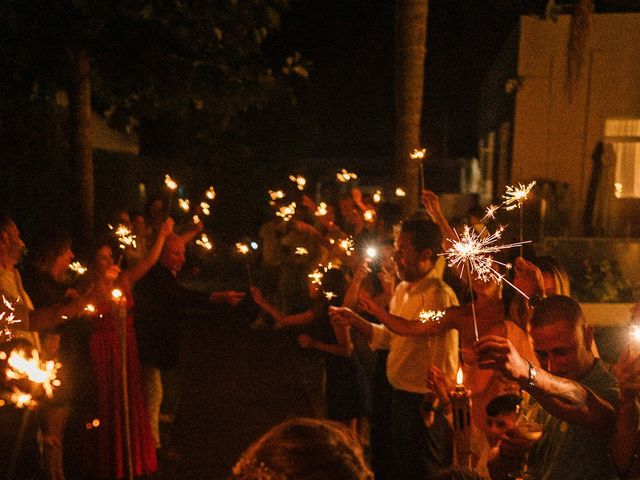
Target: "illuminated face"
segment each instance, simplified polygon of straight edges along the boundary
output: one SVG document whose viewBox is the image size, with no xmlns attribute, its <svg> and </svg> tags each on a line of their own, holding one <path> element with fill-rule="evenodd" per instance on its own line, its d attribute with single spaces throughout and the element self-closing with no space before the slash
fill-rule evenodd
<svg viewBox="0 0 640 480">
<path fill-rule="evenodd" d="M 485 432 L 490 444 L 494 446 L 507 431 L 515 426 L 517 419 L 517 414 L 514 412 L 505 412 L 493 417 L 489 416 L 486 419 L 486 427 Z"/>
<path fill-rule="evenodd" d="M 548 296 L 556 294 L 556 283 L 554 275 L 550 272 L 542 272 L 543 284 L 544 294 Z"/>
<path fill-rule="evenodd" d="M 94 266 L 98 275 L 104 275 L 110 267 L 114 266 L 114 260 L 112 250 L 108 245 L 103 245 L 105 246 L 100 247 L 95 258 Z"/>
<path fill-rule="evenodd" d="M 412 233 L 401 232 L 396 241 L 396 247 L 393 256 L 393 258 L 396 264 L 399 276 L 403 280 L 411 282 L 419 280 L 422 276 L 419 266 L 420 260 L 420 256 L 412 241 Z"/>
<path fill-rule="evenodd" d="M 175 236 L 166 240 L 165 248 L 164 248 L 161 259 L 161 265 L 175 273 L 179 272 L 183 267 L 186 261 L 185 252 L 185 243 Z"/>
<path fill-rule="evenodd" d="M 573 380 L 579 379 L 590 367 L 592 358 L 586 344 L 591 345 L 591 336 L 585 332 L 585 327 L 580 325 L 573 327 L 568 321 L 560 320 L 553 323 L 531 328 L 530 332 L 533 342 L 534 350 L 542 368 L 554 375 Z"/>
<path fill-rule="evenodd" d="M 8 258 L 15 264 L 19 262 L 26 246 L 20 236 L 20 233 L 15 223 L 10 222 L 4 230 L 5 231 L 0 232 L 0 241 Z"/>
<path fill-rule="evenodd" d="M 74 254 L 69 246 L 61 252 L 55 260 L 52 266 L 52 271 L 54 278 L 58 275 L 63 273 L 67 269 L 69 265 L 72 261 L 74 257 Z"/>
</svg>

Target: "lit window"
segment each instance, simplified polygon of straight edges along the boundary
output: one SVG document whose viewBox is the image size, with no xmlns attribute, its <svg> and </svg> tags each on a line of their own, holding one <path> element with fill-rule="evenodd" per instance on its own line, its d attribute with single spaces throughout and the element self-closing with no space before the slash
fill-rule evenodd
<svg viewBox="0 0 640 480">
<path fill-rule="evenodd" d="M 640 198 L 640 119 L 607 119 L 605 122 L 605 141 L 611 144 L 616 157 L 615 168 L 614 192 L 617 198 Z"/>
</svg>

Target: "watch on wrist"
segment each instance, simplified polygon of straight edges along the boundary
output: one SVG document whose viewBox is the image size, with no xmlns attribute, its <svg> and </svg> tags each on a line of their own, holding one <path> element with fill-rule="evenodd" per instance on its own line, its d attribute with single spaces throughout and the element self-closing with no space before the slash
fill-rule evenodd
<svg viewBox="0 0 640 480">
<path fill-rule="evenodd" d="M 538 373 L 536 367 L 530 362 L 532 361 L 527 361 L 528 363 L 528 376 L 527 387 L 532 388 L 536 387 L 535 381 Z"/>
</svg>

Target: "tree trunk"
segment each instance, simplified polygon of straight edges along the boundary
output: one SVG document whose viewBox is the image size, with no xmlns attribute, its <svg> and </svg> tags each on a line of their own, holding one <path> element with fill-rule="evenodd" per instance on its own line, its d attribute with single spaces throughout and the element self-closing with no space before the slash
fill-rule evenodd
<svg viewBox="0 0 640 480">
<path fill-rule="evenodd" d="M 94 232 L 94 206 L 95 202 L 92 149 L 90 134 L 91 110 L 91 70 L 89 58 L 85 49 L 78 48 L 73 51 L 71 58 L 71 84 L 69 90 L 70 132 L 70 150 L 76 181 L 76 197 L 80 223 L 77 227 L 77 233 L 82 241 L 90 239 Z"/>
<path fill-rule="evenodd" d="M 409 159 L 413 150 L 421 147 L 421 119 L 423 100 L 424 78 L 424 67 L 426 52 L 426 43 L 428 8 L 428 0 L 396 0 L 395 17 L 395 105 L 395 150 L 396 180 L 406 192 L 402 211 L 406 216 L 417 210 L 419 203 L 419 182 L 420 170 L 418 161 Z"/>
</svg>

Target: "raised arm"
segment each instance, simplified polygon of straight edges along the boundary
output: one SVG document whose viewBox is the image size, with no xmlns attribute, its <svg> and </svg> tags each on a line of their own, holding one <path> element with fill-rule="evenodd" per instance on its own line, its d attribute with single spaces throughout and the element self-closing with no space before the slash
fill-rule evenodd
<svg viewBox="0 0 640 480">
<path fill-rule="evenodd" d="M 517 382 L 536 399 L 541 406 L 551 415 L 563 421 L 574 424 L 581 425 L 593 433 L 599 435 L 608 435 L 612 432 L 615 421 L 615 412 L 611 404 L 580 383 L 572 380 L 556 376 L 541 369 L 537 369 L 535 379 L 530 379 L 530 363 L 522 357 L 508 339 L 493 335 L 489 335 L 481 338 L 477 347 L 479 367 L 485 369 L 496 369 L 507 378 Z"/>
<path fill-rule="evenodd" d="M 368 265 L 368 261 L 364 260 L 356 269 L 353 278 L 346 291 L 343 302 L 343 307 L 355 308 L 358 302 L 358 296 L 363 283 L 371 271 Z"/>
<path fill-rule="evenodd" d="M 130 269 L 123 271 L 120 277 L 120 282 L 124 284 L 128 283 L 128 287 L 131 287 L 151 269 L 156 264 L 160 257 L 166 238 L 173 233 L 174 221 L 173 219 L 169 217 L 163 223 L 160 227 L 158 234 L 147 256 Z"/>
<path fill-rule="evenodd" d="M 279 323 L 285 325 L 301 325 L 311 323 L 314 318 L 314 314 L 312 310 L 308 310 L 297 314 L 292 314 L 288 315 L 278 309 L 266 301 L 260 290 L 256 287 L 251 287 L 250 292 L 253 299 L 258 306 L 274 318 Z"/>
<path fill-rule="evenodd" d="M 448 240 L 457 238 L 455 232 L 449 223 L 441 209 L 440 202 L 438 195 L 431 191 L 427 190 L 423 190 L 421 196 L 422 203 L 433 222 L 439 227 L 442 238 L 442 248 L 445 250 L 451 247 L 451 242 Z"/>
</svg>

